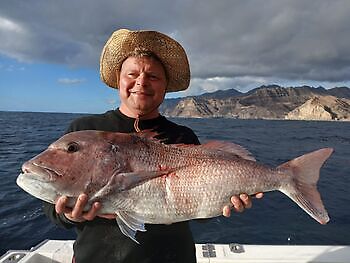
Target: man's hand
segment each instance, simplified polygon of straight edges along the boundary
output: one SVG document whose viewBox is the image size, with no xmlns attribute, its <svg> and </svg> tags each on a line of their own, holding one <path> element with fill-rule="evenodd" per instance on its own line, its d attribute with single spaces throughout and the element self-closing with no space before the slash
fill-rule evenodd
<svg viewBox="0 0 350 263">
<path fill-rule="evenodd" d="M 236 212 L 242 212 L 245 210 L 243 209 L 248 209 L 252 207 L 252 197 L 248 195 L 243 193 L 243 194 L 232 196 L 231 199 L 232 207 L 229 206 L 225 206 L 223 209 L 223 215 L 226 217 L 230 217 L 231 213 L 231 207 Z M 263 193 L 258 193 L 253 196 L 253 197 L 258 198 L 260 198 L 259 199 L 263 197 Z"/>
<path fill-rule="evenodd" d="M 56 213 L 60 214 L 64 213 L 65 217 L 74 222 L 92 221 L 96 216 L 97 216 L 109 219 L 114 219 L 116 216 L 113 214 L 98 214 L 98 213 L 102 206 L 100 202 L 94 202 L 91 207 L 90 210 L 85 212 L 83 211 L 88 201 L 88 196 L 85 194 L 80 194 L 73 208 L 71 208 L 67 207 L 68 199 L 66 196 L 63 196 L 58 199 L 55 206 Z"/>
</svg>

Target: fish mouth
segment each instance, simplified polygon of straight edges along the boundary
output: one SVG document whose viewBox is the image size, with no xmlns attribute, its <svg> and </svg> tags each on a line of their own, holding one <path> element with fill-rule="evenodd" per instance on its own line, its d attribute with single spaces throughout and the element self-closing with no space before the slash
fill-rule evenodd
<svg viewBox="0 0 350 263">
<path fill-rule="evenodd" d="M 36 180 L 38 180 L 44 182 L 51 182 L 56 180 L 57 178 L 62 177 L 62 175 L 56 171 L 49 167 L 44 166 L 40 164 L 38 164 L 34 162 L 27 162 L 23 164 L 22 169 L 23 175 L 27 175 L 32 176 L 34 173 L 36 176 Z"/>
<path fill-rule="evenodd" d="M 38 180 L 39 179 L 37 174 L 27 173 L 22 173 L 17 177 L 16 181 L 17 185 L 23 189 L 25 191 L 35 197 L 49 203 L 54 203 L 58 196 L 55 187 L 51 183 Z"/>
</svg>

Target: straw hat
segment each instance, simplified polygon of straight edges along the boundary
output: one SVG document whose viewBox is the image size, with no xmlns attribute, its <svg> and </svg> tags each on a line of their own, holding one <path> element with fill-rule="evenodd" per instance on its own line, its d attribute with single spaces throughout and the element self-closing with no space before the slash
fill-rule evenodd
<svg viewBox="0 0 350 263">
<path fill-rule="evenodd" d="M 130 53 L 138 49 L 148 51 L 154 53 L 161 61 L 164 65 L 168 80 L 168 85 L 165 92 L 173 92 L 187 89 L 190 81 L 190 71 L 187 56 L 184 49 L 178 42 L 164 34 L 156 31 L 132 31 L 125 29 L 121 29 L 114 32 L 108 40 L 103 48 L 100 60 L 100 75 L 102 80 L 109 86 L 113 88 L 118 88 L 119 76 L 122 63 L 128 57 Z"/>
</svg>

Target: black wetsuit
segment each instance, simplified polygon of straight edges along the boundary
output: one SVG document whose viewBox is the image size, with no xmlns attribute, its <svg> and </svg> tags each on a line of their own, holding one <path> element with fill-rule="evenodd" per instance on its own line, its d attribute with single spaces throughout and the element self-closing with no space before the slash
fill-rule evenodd
<svg viewBox="0 0 350 263">
<path fill-rule="evenodd" d="M 146 232 L 138 232 L 136 238 L 141 244 L 136 243 L 129 238 L 122 234 L 115 220 L 110 220 L 97 217 L 91 221 L 86 221 L 82 223 L 75 223 L 71 222 L 62 215 L 57 214 L 52 204 L 44 203 L 44 213 L 55 223 L 66 228 L 76 227 L 77 233 L 77 238 L 74 244 L 74 255 L 77 263 L 84 263 L 133 262 L 137 263 L 160 262 L 177 262 L 181 263 L 192 262 L 196 262 L 194 243 L 188 222 L 182 222 L 169 225 L 146 225 Z M 98 115 L 94 115 L 80 118 L 72 122 L 67 132 L 82 130 L 99 130 L 121 132 L 127 133 L 134 132 L 134 123 L 135 119 L 123 115 L 119 110 L 115 110 Z M 165 139 L 165 143 L 174 143 L 199 144 L 198 139 L 192 130 L 184 126 L 181 126 L 169 121 L 164 116 L 159 116 L 158 118 L 150 120 L 140 120 L 138 125 L 141 130 L 150 129 L 154 129 L 158 132 L 161 139 Z"/>
</svg>

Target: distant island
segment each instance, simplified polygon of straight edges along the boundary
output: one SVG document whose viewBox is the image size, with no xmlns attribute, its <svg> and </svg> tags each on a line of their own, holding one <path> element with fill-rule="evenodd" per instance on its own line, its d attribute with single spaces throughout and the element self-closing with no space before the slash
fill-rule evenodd
<svg viewBox="0 0 350 263">
<path fill-rule="evenodd" d="M 226 118 L 249 119 L 275 119 L 298 120 L 328 120 L 350 121 L 350 89 L 347 87 L 337 87 L 330 89 L 326 89 L 322 87 L 315 88 L 310 86 L 290 87 L 282 87 L 278 85 L 267 85 L 251 90 L 246 93 L 242 93 L 234 89 L 222 90 L 211 93 L 206 93 L 198 96 L 194 96 L 172 99 L 166 99 L 160 108 L 161 113 L 168 117 L 201 118 Z"/>
</svg>

